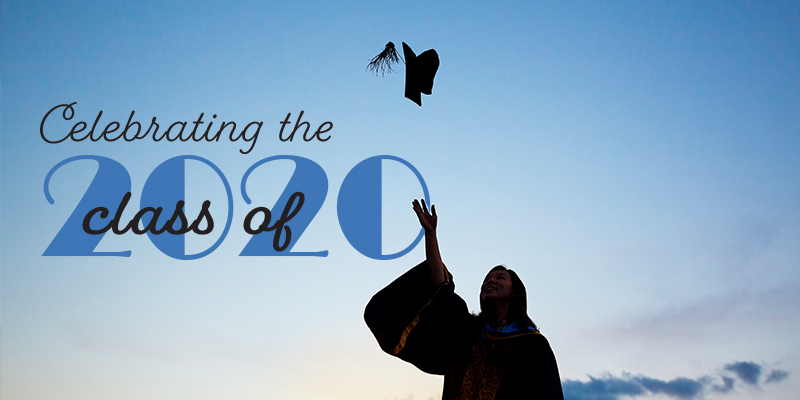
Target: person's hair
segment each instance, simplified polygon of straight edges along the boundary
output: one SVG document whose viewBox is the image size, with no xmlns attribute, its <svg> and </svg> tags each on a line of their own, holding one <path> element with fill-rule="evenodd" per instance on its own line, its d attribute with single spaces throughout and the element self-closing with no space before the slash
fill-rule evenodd
<svg viewBox="0 0 800 400">
<path fill-rule="evenodd" d="M 500 270 L 506 271 L 510 276 L 512 284 L 512 290 L 515 296 L 511 297 L 510 306 L 505 320 L 509 323 L 516 323 L 521 330 L 528 326 L 538 329 L 536 325 L 530 318 L 527 313 L 527 298 L 525 286 L 519 277 L 513 270 L 509 269 L 503 265 L 497 265 L 490 270 L 487 275 L 495 271 Z M 478 316 L 490 321 L 492 308 L 486 306 L 483 299 L 480 300 L 481 312 Z"/>
</svg>

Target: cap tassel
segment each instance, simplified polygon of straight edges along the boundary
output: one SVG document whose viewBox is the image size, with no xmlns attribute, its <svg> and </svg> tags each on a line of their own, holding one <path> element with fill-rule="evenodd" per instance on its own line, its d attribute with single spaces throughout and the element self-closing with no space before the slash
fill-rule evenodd
<svg viewBox="0 0 800 400">
<path fill-rule="evenodd" d="M 390 73 L 395 71 L 391 68 L 391 64 L 398 63 L 400 59 L 396 50 L 393 42 L 388 42 L 383 51 L 373 58 L 372 58 L 367 67 L 367 71 L 375 72 L 377 77 L 379 73 L 382 77 L 387 71 Z"/>
</svg>

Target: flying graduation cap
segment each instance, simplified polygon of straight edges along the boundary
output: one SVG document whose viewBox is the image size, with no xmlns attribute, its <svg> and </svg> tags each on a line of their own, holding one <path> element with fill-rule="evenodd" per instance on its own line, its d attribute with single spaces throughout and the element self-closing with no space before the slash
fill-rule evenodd
<svg viewBox="0 0 800 400">
<path fill-rule="evenodd" d="M 402 42 L 406 68 L 405 91 L 405 97 L 421 106 L 421 93 L 428 95 L 432 93 L 433 81 L 439 66 L 439 58 L 437 52 L 433 49 L 426 50 L 417 56 L 405 42 Z M 393 63 L 397 63 L 401 60 L 398 55 L 394 44 L 389 41 L 381 53 L 371 59 L 367 67 L 367 70 L 383 75 L 387 72 L 394 72 L 391 66 Z"/>
</svg>

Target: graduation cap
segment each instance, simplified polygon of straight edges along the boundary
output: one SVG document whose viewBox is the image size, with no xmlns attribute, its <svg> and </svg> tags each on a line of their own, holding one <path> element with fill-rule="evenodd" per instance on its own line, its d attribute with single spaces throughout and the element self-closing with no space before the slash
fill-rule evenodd
<svg viewBox="0 0 800 400">
<path fill-rule="evenodd" d="M 439 66 L 439 58 L 437 52 L 433 49 L 429 49 L 418 55 L 403 41 L 404 62 L 406 66 L 405 97 L 411 100 L 420 106 L 422 105 L 421 98 L 422 93 L 430 95 L 432 91 L 433 83 L 434 78 Z M 389 73 L 394 72 L 391 66 L 392 63 L 397 63 L 399 59 L 394 43 L 388 42 L 383 51 L 372 59 L 368 65 L 367 69 L 378 74 L 384 75 L 388 71 Z"/>
</svg>

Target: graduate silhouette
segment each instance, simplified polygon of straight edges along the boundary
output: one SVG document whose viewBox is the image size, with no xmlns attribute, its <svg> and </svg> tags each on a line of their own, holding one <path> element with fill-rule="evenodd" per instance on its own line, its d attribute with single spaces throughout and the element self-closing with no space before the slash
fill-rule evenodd
<svg viewBox="0 0 800 400">
<path fill-rule="evenodd" d="M 523 283 L 515 272 L 501 265 L 491 268 L 484 280 L 480 290 L 481 312 L 476 315 L 469 312 L 465 301 L 456 292 L 452 273 L 442 261 L 436 233 L 438 218 L 435 207 L 428 208 L 425 201 L 413 200 L 412 207 L 425 233 L 426 260 L 402 275 L 372 297 L 365 310 L 365 321 L 384 352 L 415 365 L 418 369 L 431 374 L 444 375 L 442 400 L 564 400 L 556 359 L 549 343 L 527 314 L 527 292 Z"/>
<path fill-rule="evenodd" d="M 422 107 L 421 94 L 431 95 L 432 91 L 434 78 L 440 64 L 438 54 L 434 49 L 429 49 L 418 55 L 416 55 L 410 47 L 403 41 L 404 63 L 406 67 L 405 92 L 405 97 Z M 371 59 L 366 69 L 382 76 L 387 72 L 394 72 L 391 65 L 400 61 L 397 51 L 393 42 L 388 42 L 381 53 Z"/>
</svg>

